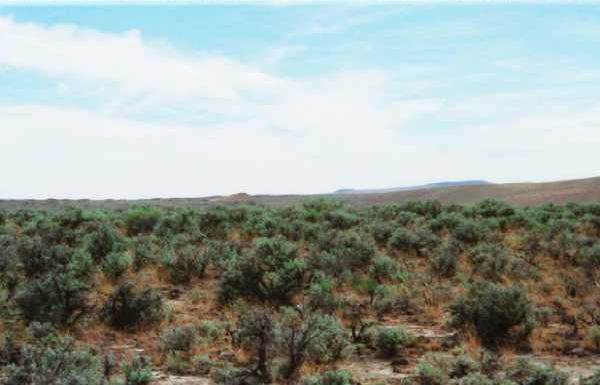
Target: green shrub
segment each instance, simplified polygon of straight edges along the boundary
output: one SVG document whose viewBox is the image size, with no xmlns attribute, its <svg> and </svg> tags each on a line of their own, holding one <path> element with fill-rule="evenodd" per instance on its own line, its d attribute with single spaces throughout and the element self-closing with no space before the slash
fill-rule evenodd
<svg viewBox="0 0 600 385">
<path fill-rule="evenodd" d="M 388 222 L 379 221 L 370 225 L 369 229 L 374 239 L 378 244 L 382 245 L 386 245 L 393 232 L 393 225 Z"/>
<path fill-rule="evenodd" d="M 190 240 L 197 241 L 206 237 L 205 234 L 202 234 L 199 228 L 198 221 L 198 213 L 192 209 L 182 208 L 176 208 L 178 209 L 165 211 L 160 217 L 154 227 L 154 233 L 160 237 L 169 238 L 180 235 L 184 235 L 190 239 Z"/>
<path fill-rule="evenodd" d="M 129 209 L 125 214 L 125 224 L 127 231 L 130 235 L 137 235 L 143 233 L 149 233 L 153 230 L 161 215 L 157 210 L 149 206 L 136 206 Z"/>
<path fill-rule="evenodd" d="M 331 267 L 335 270 L 327 272 L 333 275 L 338 275 L 341 271 L 346 269 L 355 270 L 364 270 L 371 262 L 375 254 L 375 247 L 374 242 L 370 238 L 358 233 L 354 231 L 348 231 L 338 232 L 340 231 L 327 234 L 330 238 L 323 242 L 321 246 L 324 250 L 334 257 L 335 264 Z"/>
<path fill-rule="evenodd" d="M 38 238 L 31 239 L 27 237 L 19 239 L 18 254 L 25 279 L 20 280 L 16 288 L 15 300 L 23 318 L 28 321 L 50 322 L 57 325 L 64 326 L 70 325 L 89 310 L 87 303 L 87 297 L 92 285 L 94 269 L 91 256 L 84 251 L 63 246 L 50 246 L 45 244 Z"/>
<path fill-rule="evenodd" d="M 352 380 L 352 376 L 349 372 L 342 370 L 336 370 L 332 371 L 328 371 L 318 375 L 319 376 L 311 377 L 307 378 L 303 380 L 304 385 L 354 385 L 355 381 Z"/>
<path fill-rule="evenodd" d="M 416 341 L 416 336 L 400 327 L 394 328 L 383 327 L 378 330 L 376 338 L 376 346 L 378 350 L 383 357 L 390 358 L 398 356 L 402 350 L 413 345 Z"/>
<path fill-rule="evenodd" d="M 175 284 L 184 284 L 189 282 L 194 277 L 199 278 L 203 277 L 208 261 L 205 254 L 196 246 L 189 244 L 182 247 L 176 247 L 174 251 L 166 253 L 162 263 L 169 273 L 170 281 Z"/>
<path fill-rule="evenodd" d="M 283 307 L 281 323 L 279 329 L 279 348 L 281 353 L 285 355 L 285 361 L 280 368 L 280 373 L 284 379 L 291 379 L 296 377 L 298 371 L 306 359 L 316 361 L 332 361 L 340 357 L 347 344 L 343 337 L 343 331 L 338 320 L 332 317 L 315 314 L 301 314 L 295 309 Z"/>
<path fill-rule="evenodd" d="M 442 374 L 441 370 L 426 363 L 420 363 L 417 368 L 415 379 L 417 384 L 422 385 L 445 385 L 443 373 Z"/>
<path fill-rule="evenodd" d="M 369 269 L 369 275 L 374 278 L 377 282 L 381 283 L 387 280 L 389 280 L 396 276 L 396 275 L 401 269 L 398 263 L 393 259 L 388 256 L 380 256 L 375 258 L 373 265 Z"/>
<path fill-rule="evenodd" d="M 78 347 L 72 338 L 64 337 L 58 337 L 51 331 L 37 324 L 32 324 L 31 332 L 33 341 L 25 343 L 21 346 L 18 360 L 8 365 L 6 369 L 6 377 L 3 383 L 7 385 L 71 384 L 76 385 L 99 385 L 103 384 L 100 361 L 95 357 L 90 349 Z"/>
<path fill-rule="evenodd" d="M 589 275 L 596 271 L 600 268 L 600 243 L 597 243 L 592 246 L 585 247 L 580 252 L 578 258 L 578 262 L 585 270 Z"/>
<path fill-rule="evenodd" d="M 298 257 L 298 250 L 297 246 L 281 237 L 273 238 L 260 238 L 254 241 L 252 249 L 246 254 L 241 256 L 222 274 L 219 285 L 221 301 L 228 302 L 238 297 L 278 304 L 286 304 L 290 302 L 291 296 L 299 292 L 302 288 L 306 263 Z"/>
<path fill-rule="evenodd" d="M 229 229 L 229 219 L 227 214 L 224 210 L 220 209 L 215 209 L 203 212 L 199 214 L 198 218 L 198 222 L 199 228 L 202 233 L 208 237 L 213 238 L 224 238 L 227 233 Z"/>
<path fill-rule="evenodd" d="M 126 240 L 111 224 L 104 221 L 92 221 L 85 224 L 81 230 L 79 237 L 82 239 L 82 243 L 85 248 L 90 254 L 96 263 L 100 263 L 111 253 L 120 253 L 125 251 L 127 244 Z"/>
<path fill-rule="evenodd" d="M 465 244 L 470 245 L 476 244 L 478 242 L 483 238 L 483 233 L 475 222 L 471 220 L 464 220 L 451 231 L 451 234 L 453 238 Z"/>
<path fill-rule="evenodd" d="M 431 271 L 438 277 L 451 277 L 455 275 L 457 266 L 458 254 L 458 247 L 453 243 L 447 243 L 436 251 L 436 252 L 429 257 L 430 267 Z"/>
<path fill-rule="evenodd" d="M 110 296 L 101 311 L 101 318 L 107 320 L 114 327 L 120 329 L 129 329 L 156 322 L 162 318 L 163 314 L 163 300 L 159 292 L 154 289 L 136 289 L 133 283 L 129 282 L 124 282 Z"/>
<path fill-rule="evenodd" d="M 336 316 L 322 316 L 320 328 L 322 329 L 324 335 L 322 338 L 318 338 L 309 345 L 306 352 L 307 357 L 310 361 L 320 363 L 331 363 L 348 356 L 350 353 L 349 333 L 344 328 Z"/>
<path fill-rule="evenodd" d="M 485 199 L 477 204 L 474 208 L 474 212 L 478 215 L 487 218 L 492 218 L 507 217 L 512 215 L 515 213 L 515 209 L 503 202 L 497 200 L 491 199 Z"/>
<path fill-rule="evenodd" d="M 252 368 L 252 371 L 257 374 L 262 383 L 271 383 L 272 379 L 271 366 L 275 351 L 275 341 L 276 335 L 275 324 L 270 313 L 265 310 L 252 310 L 242 315 L 240 319 L 238 328 L 239 332 L 239 337 L 241 344 L 251 357 L 249 364 Z"/>
<path fill-rule="evenodd" d="M 486 347 L 495 348 L 499 344 L 506 342 L 509 335 L 513 331 L 512 337 L 518 342 L 524 341 L 530 334 L 534 325 L 532 322 L 533 306 L 528 299 L 525 291 L 517 287 L 505 287 L 487 282 L 471 285 L 465 295 L 459 297 L 450 305 L 450 312 L 452 316 L 452 325 L 461 328 L 468 326 L 473 326 L 482 342 Z M 511 330 L 517 327 L 517 331 Z"/>
<path fill-rule="evenodd" d="M 197 332 L 199 336 L 203 341 L 208 342 L 212 342 L 216 341 L 220 339 L 223 333 L 223 326 L 221 322 L 214 320 L 203 320 L 197 327 Z"/>
<path fill-rule="evenodd" d="M 203 252 L 205 260 L 221 271 L 227 270 L 230 266 L 236 262 L 239 257 L 241 246 L 239 243 L 232 242 L 208 241 Z"/>
<path fill-rule="evenodd" d="M 312 311 L 319 310 L 325 313 L 331 314 L 336 310 L 338 303 L 333 291 L 334 285 L 334 280 L 330 277 L 321 275 L 314 278 L 305 295 L 307 299 L 307 304 Z"/>
<path fill-rule="evenodd" d="M 358 216 L 354 213 L 350 213 L 342 209 L 337 210 L 328 212 L 325 214 L 325 218 L 328 223 L 330 227 L 337 229 L 348 229 L 358 224 L 359 220 Z"/>
<path fill-rule="evenodd" d="M 191 364 L 189 361 L 182 357 L 176 352 L 171 352 L 167 354 L 166 365 L 166 372 L 177 375 L 184 375 L 193 374 L 192 371 Z"/>
<path fill-rule="evenodd" d="M 153 374 L 151 368 L 151 362 L 149 357 L 145 356 L 136 356 L 131 359 L 129 363 L 125 363 L 122 367 L 122 371 L 124 375 L 125 379 L 124 385 L 146 385 L 150 383 L 153 378 Z"/>
<path fill-rule="evenodd" d="M 547 366 L 535 363 L 525 358 L 518 358 L 506 368 L 506 378 L 520 385 L 536 385 L 540 384 L 547 385 L 566 385 L 568 382 L 568 375 L 562 372 L 558 372 Z"/>
<path fill-rule="evenodd" d="M 508 271 L 511 260 L 511 256 L 505 248 L 497 244 L 485 243 L 477 246 L 469 252 L 470 259 L 473 266 L 474 273 L 478 274 L 487 279 L 492 280 L 499 280 Z"/>
<path fill-rule="evenodd" d="M 504 381 L 502 382 L 494 381 L 486 376 L 479 373 L 471 373 L 453 382 L 453 384 L 460 385 L 513 385 L 512 383 Z"/>
<path fill-rule="evenodd" d="M 197 334 L 195 328 L 190 326 L 183 326 L 167 330 L 161 337 L 161 341 L 163 346 L 167 351 L 172 352 L 178 351 L 183 352 L 188 352 L 193 346 L 197 338 Z"/>
<path fill-rule="evenodd" d="M 158 245 L 157 239 L 152 235 L 146 235 L 144 236 L 139 236 L 134 238 L 132 242 L 133 270 L 138 271 L 146 266 L 151 265 L 157 262 L 159 258 L 160 248 Z"/>
<path fill-rule="evenodd" d="M 408 229 L 402 228 L 398 228 L 394 230 L 390 238 L 389 237 L 388 247 L 392 249 L 405 252 L 409 252 L 415 249 L 417 243 L 417 239 L 414 233 Z"/>
<path fill-rule="evenodd" d="M 114 252 L 107 255 L 102 262 L 101 267 L 103 274 L 111 279 L 115 280 L 121 277 L 128 269 L 132 262 L 131 258 L 127 254 L 123 253 L 118 253 Z"/>
<path fill-rule="evenodd" d="M 413 252 L 419 256 L 425 256 L 430 254 L 441 242 L 440 238 L 437 236 L 430 230 L 426 228 L 419 228 L 415 231 L 411 231 L 404 228 L 397 228 L 392 234 L 388 243 L 389 247 L 395 250 L 406 252 Z"/>
</svg>

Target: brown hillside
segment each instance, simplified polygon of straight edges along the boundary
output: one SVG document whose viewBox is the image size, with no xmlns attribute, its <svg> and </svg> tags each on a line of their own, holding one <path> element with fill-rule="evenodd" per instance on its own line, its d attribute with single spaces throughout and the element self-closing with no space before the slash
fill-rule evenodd
<svg viewBox="0 0 600 385">
<path fill-rule="evenodd" d="M 472 204 L 488 198 L 498 199 L 514 205 L 523 206 L 531 206 L 548 203 L 562 204 L 570 202 L 590 203 L 600 201 L 600 177 L 593 178 L 543 183 L 516 183 L 473 186 L 465 186 L 397 192 L 378 194 L 363 194 L 355 196 L 343 196 L 344 200 L 359 205 L 382 204 L 398 203 L 413 200 L 438 200 L 443 203 Z"/>
<path fill-rule="evenodd" d="M 183 207 L 200 208 L 218 204 L 224 205 L 235 204 L 255 204 L 263 206 L 281 206 L 297 204 L 307 199 L 324 197 L 342 200 L 352 206 L 365 206 L 377 204 L 392 204 L 415 200 L 438 200 L 442 203 L 471 204 L 490 198 L 501 200 L 516 206 L 532 206 L 549 203 L 560 204 L 571 202 L 587 203 L 600 202 L 600 177 L 544 183 L 516 183 L 450 187 L 383 193 L 355 194 L 279 195 L 251 195 L 240 193 L 225 197 L 182 198 L 126 200 L 60 200 L 56 199 L 38 200 L 0 200 L 0 209 L 17 210 L 22 208 L 51 210 L 62 209 L 66 207 L 78 207 L 86 209 L 124 209 L 132 205 L 142 205 L 146 204 L 159 207 Z"/>
</svg>

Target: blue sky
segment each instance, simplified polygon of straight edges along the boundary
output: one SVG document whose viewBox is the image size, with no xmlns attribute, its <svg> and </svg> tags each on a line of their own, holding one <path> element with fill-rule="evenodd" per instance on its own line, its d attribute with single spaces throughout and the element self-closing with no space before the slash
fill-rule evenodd
<svg viewBox="0 0 600 385">
<path fill-rule="evenodd" d="M 306 3 L 295 5 L 233 3 L 200 5 L 97 5 L 89 6 L 0 5 L 0 131 L 4 143 L 0 158 L 5 167 L 0 198 L 124 198 L 214 195 L 245 191 L 251 193 L 321 193 L 345 187 L 366 188 L 401 186 L 445 180 L 484 179 L 498 182 L 541 181 L 596 176 L 600 130 L 600 6 L 592 3 L 423 3 Z"/>
</svg>

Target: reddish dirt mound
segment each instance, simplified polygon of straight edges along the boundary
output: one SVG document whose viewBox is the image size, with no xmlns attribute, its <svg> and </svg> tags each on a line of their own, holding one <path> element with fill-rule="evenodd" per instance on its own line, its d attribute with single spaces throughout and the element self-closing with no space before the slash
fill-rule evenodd
<svg viewBox="0 0 600 385">
<path fill-rule="evenodd" d="M 228 197 L 223 197 L 221 201 L 229 203 L 246 203 L 251 201 L 251 197 L 249 194 L 245 193 L 238 193 L 227 196 Z"/>
</svg>

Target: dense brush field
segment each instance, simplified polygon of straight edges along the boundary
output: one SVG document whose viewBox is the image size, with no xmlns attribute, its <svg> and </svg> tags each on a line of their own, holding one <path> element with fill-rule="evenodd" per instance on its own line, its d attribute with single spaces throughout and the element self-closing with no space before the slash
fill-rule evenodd
<svg viewBox="0 0 600 385">
<path fill-rule="evenodd" d="M 434 201 L 351 209 L 336 201 L 322 199 L 282 208 L 233 205 L 194 210 L 136 206 L 124 210 L 88 211 L 77 209 L 47 211 L 20 210 L 0 213 L 0 384 L 72 385 L 172 383 L 168 375 L 186 376 L 178 384 L 213 383 L 232 384 L 291 383 L 334 385 L 369 383 L 437 385 L 561 385 L 576 381 L 586 385 L 600 384 L 600 375 L 587 368 L 574 374 L 555 365 L 559 358 L 574 357 L 583 363 L 592 362 L 600 350 L 600 204 L 516 208 L 491 199 L 472 206 L 442 205 Z"/>
</svg>

